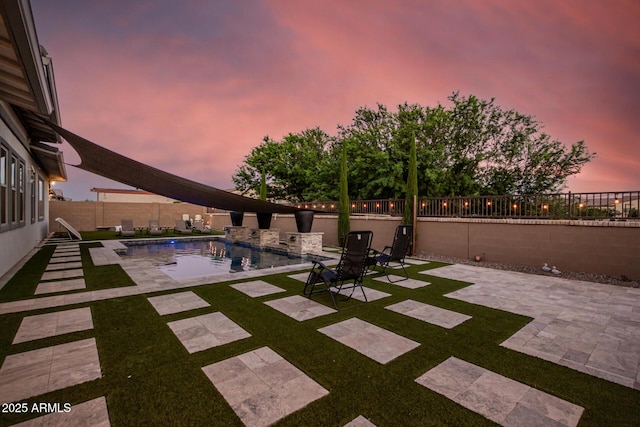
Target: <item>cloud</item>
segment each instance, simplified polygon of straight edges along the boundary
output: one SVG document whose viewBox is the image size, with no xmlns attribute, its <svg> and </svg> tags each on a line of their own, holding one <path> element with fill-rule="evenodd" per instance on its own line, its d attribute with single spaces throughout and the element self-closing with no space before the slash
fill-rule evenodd
<svg viewBox="0 0 640 427">
<path fill-rule="evenodd" d="M 123 155 L 183 176 L 223 188 L 231 186 L 231 175 L 249 152 L 267 135 L 277 139 L 288 133 L 319 126 L 331 135 L 339 124 L 349 124 L 357 107 L 382 103 L 392 109 L 404 101 L 426 105 L 448 104 L 447 97 L 455 90 L 489 99 L 495 96 L 497 105 L 537 117 L 551 136 L 568 144 L 582 139 L 599 156 L 569 183 L 578 191 L 601 191 L 624 185 L 640 189 L 640 146 L 637 142 L 640 83 L 640 32 L 635 22 L 640 6 L 628 1 L 513 2 L 509 1 L 357 1 L 290 2 L 285 0 L 234 2 L 186 1 L 134 2 L 115 1 L 86 5 L 75 2 L 32 0 L 39 36 L 53 58 L 64 126 Z"/>
</svg>

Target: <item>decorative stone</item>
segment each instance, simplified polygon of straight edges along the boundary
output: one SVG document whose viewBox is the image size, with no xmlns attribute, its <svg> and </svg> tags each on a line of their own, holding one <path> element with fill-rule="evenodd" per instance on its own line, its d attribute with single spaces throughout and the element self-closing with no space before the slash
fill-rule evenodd
<svg viewBox="0 0 640 427">
<path fill-rule="evenodd" d="M 279 229 L 253 229 L 251 232 L 251 237 L 250 242 L 251 246 L 256 247 L 264 248 L 265 247 L 279 247 L 280 243 L 279 238 Z"/>
<path fill-rule="evenodd" d="M 287 238 L 288 252 L 294 254 L 300 255 L 310 253 L 322 253 L 322 246 L 323 232 L 306 233 L 290 232 L 286 232 Z"/>
<path fill-rule="evenodd" d="M 251 228 L 244 226 L 233 226 L 225 228 L 225 238 L 227 242 L 234 243 L 250 243 L 251 239 Z"/>
</svg>

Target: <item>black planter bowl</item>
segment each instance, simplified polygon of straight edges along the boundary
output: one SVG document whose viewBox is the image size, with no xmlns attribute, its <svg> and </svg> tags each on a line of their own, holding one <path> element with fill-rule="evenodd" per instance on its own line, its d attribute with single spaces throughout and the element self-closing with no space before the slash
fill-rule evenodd
<svg viewBox="0 0 640 427">
<path fill-rule="evenodd" d="M 232 223 L 232 226 L 242 226 L 243 222 L 244 212 L 235 211 L 231 211 L 230 214 L 231 219 Z"/>
<path fill-rule="evenodd" d="M 314 216 L 315 211 L 309 210 L 299 210 L 294 213 L 296 222 L 297 229 L 299 233 L 307 233 L 311 232 Z"/>
<path fill-rule="evenodd" d="M 258 228 L 261 229 L 269 229 L 270 227 L 272 217 L 272 213 L 257 212 L 256 214 L 258 223 Z"/>
</svg>

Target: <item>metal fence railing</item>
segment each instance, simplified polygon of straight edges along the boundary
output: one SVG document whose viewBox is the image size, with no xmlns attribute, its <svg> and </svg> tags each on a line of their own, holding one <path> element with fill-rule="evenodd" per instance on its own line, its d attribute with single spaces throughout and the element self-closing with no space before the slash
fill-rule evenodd
<svg viewBox="0 0 640 427">
<path fill-rule="evenodd" d="M 550 194 L 514 195 L 454 197 L 418 198 L 417 211 L 419 217 L 465 217 L 488 218 L 565 219 L 640 219 L 640 191 L 623 191 L 619 192 L 564 193 Z M 403 216 L 405 199 L 379 199 L 377 200 L 355 200 L 350 202 L 350 214 L 372 214 L 398 216 Z M 318 202 L 298 203 L 298 207 L 338 213 L 338 202 L 334 201 Z"/>
</svg>

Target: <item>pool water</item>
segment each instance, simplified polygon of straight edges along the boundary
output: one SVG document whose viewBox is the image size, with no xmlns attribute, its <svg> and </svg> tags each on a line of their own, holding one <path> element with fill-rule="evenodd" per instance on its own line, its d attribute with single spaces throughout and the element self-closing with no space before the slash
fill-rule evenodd
<svg viewBox="0 0 640 427">
<path fill-rule="evenodd" d="M 282 266 L 300 264 L 309 262 L 310 258 L 290 255 L 276 250 L 261 250 L 256 248 L 231 244 L 223 240 L 187 241 L 176 240 L 169 242 L 129 245 L 126 254 L 122 254 L 123 257 L 148 260 L 155 266 L 174 279 L 178 280 L 246 271 L 272 268 Z"/>
</svg>

